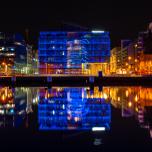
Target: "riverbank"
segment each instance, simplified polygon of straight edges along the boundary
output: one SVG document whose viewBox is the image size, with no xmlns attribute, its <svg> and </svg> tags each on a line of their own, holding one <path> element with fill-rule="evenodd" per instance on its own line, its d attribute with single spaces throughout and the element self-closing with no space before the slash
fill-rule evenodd
<svg viewBox="0 0 152 152">
<path fill-rule="evenodd" d="M 18 76 L 14 77 L 8 76 L 9 77 L 4 76 L 6 77 L 0 77 L 0 85 L 3 86 L 11 86 L 13 85 L 17 87 L 24 86 L 39 86 L 37 87 L 46 86 L 141 86 L 152 86 L 152 77 L 114 77 L 110 77 L 84 76 Z"/>
</svg>

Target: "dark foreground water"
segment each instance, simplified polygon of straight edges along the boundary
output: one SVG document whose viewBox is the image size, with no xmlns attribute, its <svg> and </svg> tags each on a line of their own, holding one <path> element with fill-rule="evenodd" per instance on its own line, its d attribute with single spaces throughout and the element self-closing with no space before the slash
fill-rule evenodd
<svg viewBox="0 0 152 152">
<path fill-rule="evenodd" d="M 97 151 L 145 151 L 147 150 L 152 151 L 152 88 L 140 87 L 104 87 L 100 88 L 96 87 L 92 90 L 89 88 L 67 88 L 69 87 L 62 88 L 58 87 L 46 88 L 14 88 L 2 87 L 0 90 L 0 151 L 24 151 L 22 150 L 31 151 L 77 151 L 86 151 L 90 152 Z"/>
</svg>

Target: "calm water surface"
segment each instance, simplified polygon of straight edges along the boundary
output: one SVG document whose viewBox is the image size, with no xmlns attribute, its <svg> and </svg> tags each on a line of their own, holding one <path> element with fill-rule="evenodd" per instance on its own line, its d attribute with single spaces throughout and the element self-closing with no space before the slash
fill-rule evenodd
<svg viewBox="0 0 152 152">
<path fill-rule="evenodd" d="M 108 151 L 115 150 L 122 151 L 126 150 L 130 151 L 137 150 L 152 150 L 152 88 L 140 87 L 104 87 L 100 88 L 96 87 L 92 90 L 89 88 L 71 88 L 67 87 L 37 88 L 18 88 L 0 87 L 0 137 L 1 149 L 6 150 L 15 150 L 20 151 L 23 149 L 28 151 L 32 150 L 43 151 L 47 150 L 48 151 L 66 150 L 70 151 L 72 150 L 95 151 Z"/>
</svg>

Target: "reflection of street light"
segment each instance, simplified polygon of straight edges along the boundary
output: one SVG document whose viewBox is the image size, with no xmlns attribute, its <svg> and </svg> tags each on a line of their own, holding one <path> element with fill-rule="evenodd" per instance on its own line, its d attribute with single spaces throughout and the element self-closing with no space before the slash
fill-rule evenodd
<svg viewBox="0 0 152 152">
<path fill-rule="evenodd" d="M 128 58 L 129 61 L 132 59 L 130 55 Z"/>
<path fill-rule="evenodd" d="M 4 73 L 8 74 L 7 73 L 8 69 L 8 65 L 4 62 L 2 62 L 2 66 L 4 66 Z"/>
<path fill-rule="evenodd" d="M 2 62 L 3 67 L 6 63 L 4 62 Z"/>
<path fill-rule="evenodd" d="M 8 65 L 6 63 L 5 67 L 5 71 L 7 75 L 8 69 Z"/>
<path fill-rule="evenodd" d="M 130 100 L 128 103 L 129 108 L 130 107 L 132 107 L 132 102 Z"/>
<path fill-rule="evenodd" d="M 135 97 L 135 100 L 137 103 L 138 99 L 137 94 Z"/>
<path fill-rule="evenodd" d="M 135 63 L 136 62 L 139 60 L 135 59 Z"/>
</svg>

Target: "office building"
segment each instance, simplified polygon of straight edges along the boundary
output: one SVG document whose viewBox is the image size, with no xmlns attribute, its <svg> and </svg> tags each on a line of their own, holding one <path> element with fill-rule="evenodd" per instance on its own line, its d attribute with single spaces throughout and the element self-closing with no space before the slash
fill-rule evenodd
<svg viewBox="0 0 152 152">
<path fill-rule="evenodd" d="M 87 32 L 40 32 L 39 41 L 39 50 L 38 54 L 39 60 L 39 73 L 42 74 L 97 74 L 97 72 L 101 70 L 102 71 L 104 65 L 108 62 L 110 55 L 110 43 L 109 32 L 101 31 L 95 31 L 89 32 L 85 31 Z M 96 71 L 93 71 L 95 68 L 98 63 L 98 65 Z"/>
<path fill-rule="evenodd" d="M 0 36 L 0 69 L 0 74 L 5 75 L 10 75 L 16 72 L 16 73 L 20 73 L 21 69 L 23 69 L 24 66 L 26 66 L 27 60 L 27 53 L 25 43 L 23 38 L 22 35 L 18 34 L 8 33 L 2 33 L 1 31 Z"/>
</svg>

